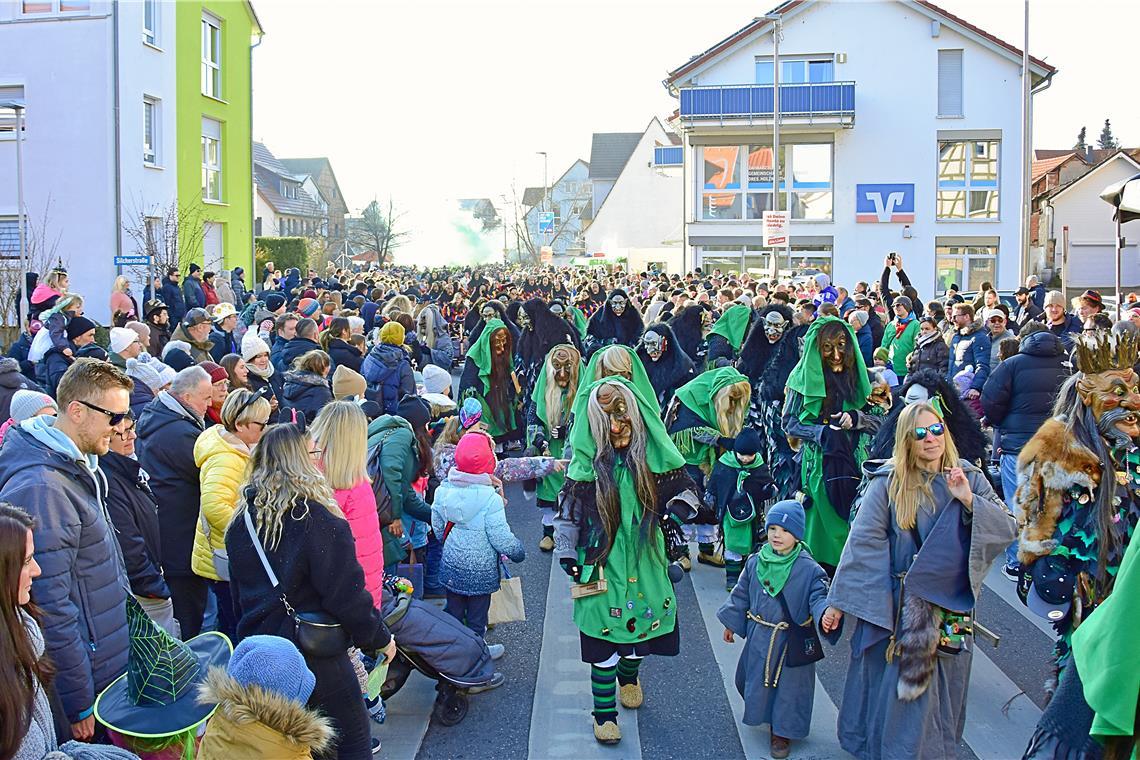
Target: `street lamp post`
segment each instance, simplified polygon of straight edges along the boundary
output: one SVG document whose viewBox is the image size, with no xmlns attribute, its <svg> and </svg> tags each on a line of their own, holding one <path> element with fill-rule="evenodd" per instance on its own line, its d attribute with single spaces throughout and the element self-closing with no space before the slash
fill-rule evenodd
<svg viewBox="0 0 1140 760">
<path fill-rule="evenodd" d="M 1115 233 L 1114 237 L 1115 251 L 1115 280 L 1117 312 L 1116 318 L 1119 319 L 1122 312 L 1121 275 L 1121 259 L 1125 243 L 1121 228 L 1123 224 L 1140 218 L 1140 173 L 1130 178 L 1110 185 L 1100 194 L 1100 198 L 1114 207 Z"/>
<path fill-rule="evenodd" d="M 780 119 L 780 72 L 779 45 L 782 34 L 782 16 L 778 13 L 769 13 L 764 18 L 775 22 L 773 33 L 773 154 L 772 158 L 773 166 L 773 202 L 774 210 L 779 210 L 780 204 L 780 169 L 779 165 L 780 137 L 779 129 Z M 779 265 L 777 249 L 773 248 L 771 253 L 772 259 L 772 274 L 774 280 L 778 278 Z M 741 277 L 744 273 L 744 256 L 742 252 Z M 790 247 L 790 234 L 786 242 Z"/>
<path fill-rule="evenodd" d="M 549 211 L 550 196 L 548 180 L 548 154 L 544 151 L 537 151 L 536 154 L 543 156 L 544 162 L 543 196 L 542 207 L 543 212 Z M 548 245 L 550 241 L 544 237 Z"/>
<path fill-rule="evenodd" d="M 17 299 L 17 330 L 22 330 L 24 323 L 24 303 L 30 295 L 22 291 L 26 290 L 27 280 L 26 276 L 28 269 L 25 226 L 26 218 L 23 194 L 23 165 L 22 155 L 24 102 L 19 100 L 0 101 L 0 108 L 11 110 L 15 111 L 16 145 L 17 219 L 20 261 L 20 272 L 19 277 L 23 279 L 22 286 L 18 289 L 23 295 Z"/>
</svg>

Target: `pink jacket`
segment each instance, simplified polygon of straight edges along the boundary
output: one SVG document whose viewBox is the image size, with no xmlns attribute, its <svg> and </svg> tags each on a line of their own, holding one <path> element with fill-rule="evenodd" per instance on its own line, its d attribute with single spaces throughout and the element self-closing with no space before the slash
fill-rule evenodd
<svg viewBox="0 0 1140 760">
<path fill-rule="evenodd" d="M 383 556 L 383 541 L 379 524 L 375 499 L 370 482 L 365 479 L 351 489 L 334 490 L 334 496 L 350 526 L 355 543 L 357 559 L 363 569 L 366 588 L 372 596 L 377 610 L 381 605 L 384 563 Z"/>
<path fill-rule="evenodd" d="M 133 319 L 138 318 L 134 313 L 134 306 L 131 298 L 124 293 L 119 291 L 112 291 L 110 298 L 110 304 L 112 315 L 119 313 L 125 314 Z"/>
</svg>

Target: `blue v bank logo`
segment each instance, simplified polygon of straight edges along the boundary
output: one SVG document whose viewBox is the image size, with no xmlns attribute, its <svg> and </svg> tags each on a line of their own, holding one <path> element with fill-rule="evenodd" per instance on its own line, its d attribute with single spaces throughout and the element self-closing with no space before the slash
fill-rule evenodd
<svg viewBox="0 0 1140 760">
<path fill-rule="evenodd" d="M 913 223 L 915 218 L 914 184 L 856 184 L 856 223 Z"/>
</svg>

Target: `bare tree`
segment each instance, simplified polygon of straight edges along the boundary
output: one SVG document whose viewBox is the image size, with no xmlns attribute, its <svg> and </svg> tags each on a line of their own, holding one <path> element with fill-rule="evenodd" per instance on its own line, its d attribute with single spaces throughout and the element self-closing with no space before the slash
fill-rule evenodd
<svg viewBox="0 0 1140 760">
<path fill-rule="evenodd" d="M 537 206 L 528 209 L 523 207 L 519 199 L 516 187 L 512 183 L 512 197 L 514 208 L 514 231 L 518 244 L 519 263 L 532 266 L 541 265 L 541 247 L 552 246 L 559 240 L 574 233 L 573 223 L 581 217 L 581 212 L 558 215 L 559 223 L 550 235 L 549 240 L 543 240 L 544 235 L 538 233 L 538 223 L 535 217 L 533 226 L 527 218 L 532 212 L 537 213 L 541 211 Z M 536 235 L 540 236 L 538 240 L 534 239 Z"/>
<path fill-rule="evenodd" d="M 25 272 L 32 272 L 42 277 L 55 266 L 67 266 L 69 257 L 59 251 L 62 232 L 53 226 L 51 220 L 52 199 L 49 194 L 42 213 L 38 219 L 28 214 L 25 225 L 26 270 L 21 270 L 19 259 L 0 259 L 0 311 L 4 328 L 16 325 L 18 301 L 24 292 L 26 284 Z"/>
<path fill-rule="evenodd" d="M 165 206 L 148 206 L 139 202 L 124 223 L 124 231 L 134 244 L 136 254 L 151 256 L 154 275 L 159 278 L 164 277 L 168 269 L 175 267 L 181 269 L 188 260 L 201 253 L 206 231 L 202 210 L 197 204 L 179 205 L 176 199 Z M 148 271 L 146 266 L 132 266 L 126 268 L 134 278 L 146 282 Z"/>
<path fill-rule="evenodd" d="M 379 265 L 390 262 L 395 250 L 404 243 L 409 235 L 408 231 L 401 229 L 404 213 L 396 210 L 393 199 L 389 197 L 386 210 L 374 199 L 364 210 L 360 218 L 353 220 L 347 229 L 347 237 L 350 245 L 377 253 Z"/>
</svg>

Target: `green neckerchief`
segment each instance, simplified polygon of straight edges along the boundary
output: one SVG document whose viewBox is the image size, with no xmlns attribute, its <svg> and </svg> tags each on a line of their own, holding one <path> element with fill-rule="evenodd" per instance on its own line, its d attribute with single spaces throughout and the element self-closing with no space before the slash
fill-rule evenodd
<svg viewBox="0 0 1140 760">
<path fill-rule="evenodd" d="M 871 390 L 865 363 L 859 349 L 853 329 L 847 322 L 836 317 L 825 316 L 816 319 L 806 333 L 800 359 L 788 378 L 787 388 L 800 394 L 803 398 L 803 409 L 800 416 L 800 422 L 818 424 L 826 391 L 823 366 L 818 343 L 818 335 L 823 326 L 833 323 L 842 325 L 846 331 L 848 343 L 854 350 L 856 379 L 854 397 L 843 401 L 843 411 L 859 410 L 863 407 Z"/>
<path fill-rule="evenodd" d="M 734 451 L 726 451 L 720 457 L 718 461 L 722 464 L 726 466 L 737 470 L 736 492 L 741 491 L 744 482 L 751 473 L 751 470 L 761 467 L 764 463 L 762 457 L 758 454 L 751 464 L 743 464 L 737 459 Z"/>
<path fill-rule="evenodd" d="M 475 342 L 468 351 L 467 356 L 473 360 L 479 369 L 479 376 L 483 384 L 483 389 L 480 395 L 485 396 L 490 390 L 491 356 L 490 337 L 496 330 L 507 328 L 502 320 L 495 318 L 486 322 L 483 329 Z M 510 358 L 511 370 L 514 370 L 513 354 Z"/>
<path fill-rule="evenodd" d="M 632 382 L 656 410 L 656 416 L 660 417 L 661 413 L 656 393 L 650 381 L 642 363 L 635 350 L 623 344 L 614 344 L 598 350 L 594 353 L 586 367 L 585 372 L 580 374 L 579 388 L 595 381 L 600 362 L 600 358 L 603 352 L 612 349 L 623 350 L 629 354 L 632 367 Z"/>
<path fill-rule="evenodd" d="M 565 420 L 552 421 L 547 418 L 546 395 L 547 380 L 546 363 L 544 362 L 538 373 L 531 398 L 535 405 L 535 412 L 538 419 L 550 429 L 564 422 Z M 547 355 L 548 359 L 551 352 L 561 348 L 573 349 L 576 354 L 578 350 L 569 344 L 560 344 L 551 348 Z M 582 386 L 581 380 L 584 370 L 579 359 L 579 386 Z M 565 419 L 569 419 L 570 410 L 564 406 Z"/>
<path fill-rule="evenodd" d="M 704 371 L 677 390 L 675 396 L 688 408 L 699 416 L 711 428 L 719 430 L 715 406 L 715 397 L 725 387 L 741 382 L 748 382 L 747 378 L 733 367 L 728 366 Z"/>
<path fill-rule="evenodd" d="M 1084 690 L 1084 698 L 1094 713 L 1090 734 L 1099 741 L 1114 737 L 1132 735 L 1136 714 L 1138 686 L 1140 682 L 1140 666 L 1135 655 L 1135 637 L 1140 618 L 1140 540 L 1134 535 L 1129 543 L 1117 572 L 1112 592 L 1072 634 L 1072 653 Z"/>
<path fill-rule="evenodd" d="M 769 596 L 775 597 L 782 591 L 790 575 L 794 563 L 803 549 L 802 542 L 797 542 L 791 551 L 786 555 L 779 555 L 772 547 L 770 543 L 764 543 L 759 550 L 756 566 L 757 577 L 762 587 Z"/>
<path fill-rule="evenodd" d="M 591 482 L 595 480 L 595 458 L 597 454 L 597 444 L 592 435 L 586 414 L 586 405 L 591 394 L 600 383 L 608 382 L 621 384 L 630 389 L 637 402 L 647 439 L 646 446 L 646 457 L 651 471 L 659 475 L 682 467 L 685 462 L 667 434 L 655 407 L 642 393 L 636 385 L 619 376 L 615 376 L 591 383 L 579 389 L 574 406 L 576 420 L 571 429 L 568 443 L 573 456 L 567 471 L 567 478 L 582 482 Z M 656 508 L 656 505 L 647 505 L 647 508 Z"/>
<path fill-rule="evenodd" d="M 717 334 L 723 336 L 732 346 L 735 352 L 739 352 L 747 331 L 752 315 L 752 308 L 743 304 L 737 304 L 728 308 L 716 322 L 709 334 Z"/>
</svg>

